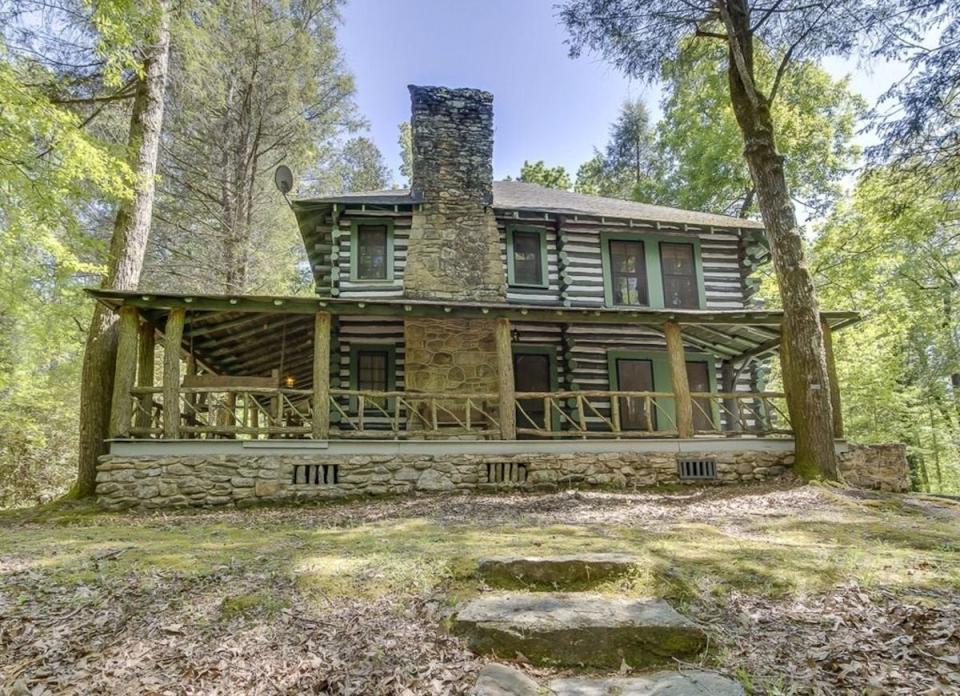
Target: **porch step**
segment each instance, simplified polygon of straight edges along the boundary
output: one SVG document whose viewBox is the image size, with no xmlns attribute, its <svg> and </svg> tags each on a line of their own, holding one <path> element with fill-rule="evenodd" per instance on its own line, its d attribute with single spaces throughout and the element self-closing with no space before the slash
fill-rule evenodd
<svg viewBox="0 0 960 696">
<path fill-rule="evenodd" d="M 499 593 L 478 598 L 466 604 L 455 616 L 452 630 L 463 636 L 474 652 L 513 658 L 519 653 L 535 665 L 583 666 L 619 668 L 624 661 L 634 669 L 664 663 L 674 658 L 693 657 L 706 646 L 706 637 L 702 629 L 660 599 L 629 599 L 582 593 Z"/>
<path fill-rule="evenodd" d="M 637 677 L 600 679 L 579 677 L 553 680 L 549 683 L 547 693 L 553 696 L 744 696 L 745 692 L 740 684 L 714 673 L 700 671 L 678 672 L 668 672 L 664 671 Z"/>
<path fill-rule="evenodd" d="M 509 589 L 584 589 L 627 574 L 635 567 L 637 560 L 633 555 L 617 553 L 595 553 L 546 557 L 493 557 L 480 560 L 478 569 L 480 577 L 491 586 Z"/>
<path fill-rule="evenodd" d="M 517 668 L 503 664 L 491 663 L 481 668 L 472 696 L 745 696 L 744 689 L 737 683 L 715 673 L 697 670 L 679 672 L 673 671 L 662 671 L 627 677 L 598 678 L 594 677 L 577 677 L 553 679 L 544 690 L 539 684 Z"/>
</svg>

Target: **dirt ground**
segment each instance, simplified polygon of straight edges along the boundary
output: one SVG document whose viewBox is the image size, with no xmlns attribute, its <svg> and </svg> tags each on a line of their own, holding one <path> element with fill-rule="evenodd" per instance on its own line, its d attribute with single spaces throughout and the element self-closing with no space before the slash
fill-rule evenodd
<svg viewBox="0 0 960 696">
<path fill-rule="evenodd" d="M 473 573 L 477 560 L 487 555 L 625 551 L 638 556 L 637 573 L 599 591 L 638 596 L 663 596 L 709 631 L 712 646 L 698 664 L 739 680 L 751 694 L 960 694 L 960 506 L 955 500 L 876 494 L 824 487 L 783 484 L 623 493 L 581 492 L 416 497 L 299 507 L 142 514 L 104 514 L 79 505 L 0 514 L 0 694 L 289 694 L 456 694 L 469 692 L 482 663 L 444 630 L 445 621 L 461 600 L 487 590 Z M 550 673 L 520 665 L 537 678 Z"/>
</svg>

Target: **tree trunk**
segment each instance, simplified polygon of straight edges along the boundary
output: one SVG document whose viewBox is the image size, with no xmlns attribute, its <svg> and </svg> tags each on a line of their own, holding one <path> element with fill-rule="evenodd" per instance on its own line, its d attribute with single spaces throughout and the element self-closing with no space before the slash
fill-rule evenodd
<svg viewBox="0 0 960 696">
<path fill-rule="evenodd" d="M 160 18 L 154 45 L 144 48 L 143 76 L 138 80 L 129 129 L 128 142 L 132 168 L 137 176 L 132 199 L 121 203 L 116 215 L 105 276 L 101 287 L 122 290 L 135 289 L 139 283 L 151 221 L 154 198 L 154 183 L 162 123 L 169 54 L 169 0 L 159 0 Z M 96 467 L 98 457 L 106 453 L 105 439 L 108 435 L 118 335 L 116 314 L 97 303 L 87 336 L 82 372 L 78 474 L 72 493 L 78 497 L 92 496 L 95 491 Z"/>
<path fill-rule="evenodd" d="M 817 299 L 812 277 L 804 262 L 803 244 L 798 228 L 794 206 L 787 187 L 782 157 L 776 149 L 774 127 L 767 100 L 753 85 L 753 49 L 749 13 L 744 0 L 720 0 L 728 28 L 730 52 L 728 70 L 732 106 L 744 140 L 744 155 L 748 164 L 768 237 L 784 311 L 782 330 L 784 346 L 788 346 L 790 354 L 782 359 L 783 382 L 796 442 L 796 471 L 805 478 L 822 477 L 835 480 L 837 476 L 833 434 L 833 421 L 827 365 Z"/>
</svg>

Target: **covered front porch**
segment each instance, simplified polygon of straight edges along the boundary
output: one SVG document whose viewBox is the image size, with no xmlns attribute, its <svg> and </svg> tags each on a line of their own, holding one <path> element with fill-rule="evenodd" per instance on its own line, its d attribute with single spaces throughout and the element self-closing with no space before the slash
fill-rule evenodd
<svg viewBox="0 0 960 696">
<path fill-rule="evenodd" d="M 623 310 L 398 300 L 365 301 L 317 298 L 144 294 L 97 290 L 90 293 L 119 313 L 120 334 L 110 431 L 114 441 L 267 440 L 444 440 L 479 441 L 655 440 L 792 438 L 784 393 L 765 390 L 750 370 L 779 347 L 781 312 L 762 310 Z M 822 315 L 832 376 L 832 332 L 858 320 L 855 313 L 833 312 Z M 836 415 L 835 437 L 843 437 L 836 380 L 829 385 Z M 161 369 L 156 364 L 157 346 L 163 347 Z"/>
</svg>

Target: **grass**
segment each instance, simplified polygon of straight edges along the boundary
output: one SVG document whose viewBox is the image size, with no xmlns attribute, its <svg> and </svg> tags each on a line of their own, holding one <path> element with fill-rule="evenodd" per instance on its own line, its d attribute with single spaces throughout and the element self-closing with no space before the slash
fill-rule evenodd
<svg viewBox="0 0 960 696">
<path fill-rule="evenodd" d="M 201 615 L 208 624 L 239 622 L 269 625 L 286 612 L 320 616 L 343 600 L 373 602 L 398 597 L 434 597 L 446 608 L 485 589 L 475 575 L 477 560 L 488 555 L 543 555 L 606 551 L 632 553 L 638 558 L 636 573 L 601 586 L 599 591 L 638 596 L 665 596 L 683 611 L 704 600 L 720 602 L 738 592 L 770 600 L 827 593 L 846 582 L 911 595 L 930 590 L 960 592 L 960 507 L 949 501 L 897 496 L 858 497 L 842 491 L 808 486 L 782 490 L 775 487 L 713 490 L 687 489 L 667 495 L 615 493 L 434 497 L 243 511 L 107 514 L 80 503 L 0 514 L 0 599 L 38 603 L 33 587 L 86 601 L 78 589 L 102 591 L 132 583 L 139 593 L 158 588 L 167 598 L 165 619 L 179 625 Z"/>
</svg>

